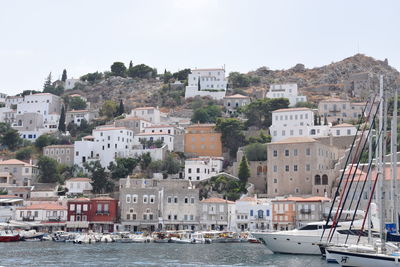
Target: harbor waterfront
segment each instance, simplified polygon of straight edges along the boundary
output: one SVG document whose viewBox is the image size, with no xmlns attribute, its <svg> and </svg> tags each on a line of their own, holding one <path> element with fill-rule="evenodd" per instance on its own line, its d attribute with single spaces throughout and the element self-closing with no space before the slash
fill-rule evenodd
<svg viewBox="0 0 400 267">
<path fill-rule="evenodd" d="M 272 254 L 263 244 L 239 243 L 233 243 L 197 244 L 199 245 L 145 243 L 141 244 L 127 243 L 108 243 L 82 244 L 47 242 L 18 242 L 14 243 L 0 243 L 0 266 L 289 266 L 293 267 L 300 266 L 314 267 L 321 266 L 338 266 L 336 265 L 328 264 L 319 256 Z"/>
</svg>

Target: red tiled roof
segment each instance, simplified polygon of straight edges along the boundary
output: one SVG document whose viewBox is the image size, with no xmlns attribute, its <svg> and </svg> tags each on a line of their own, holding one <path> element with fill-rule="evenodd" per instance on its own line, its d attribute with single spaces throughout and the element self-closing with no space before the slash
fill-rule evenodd
<svg viewBox="0 0 400 267">
<path fill-rule="evenodd" d="M 42 204 L 35 204 L 30 206 L 17 208 L 17 210 L 67 210 L 67 208 L 59 205 L 57 204 L 44 203 Z"/>
<path fill-rule="evenodd" d="M 80 177 L 74 177 L 76 178 L 71 178 L 66 181 L 77 181 L 90 182 L 91 180 L 90 178 Z"/>
<path fill-rule="evenodd" d="M 112 127 L 108 128 L 101 128 L 95 129 L 92 131 L 102 131 L 117 130 L 129 130 L 125 127 Z"/>
<path fill-rule="evenodd" d="M 34 166 L 30 164 L 16 159 L 8 159 L 10 160 L 0 161 L 0 165 L 19 165 L 30 166 Z"/>
<path fill-rule="evenodd" d="M 299 107 L 301 108 L 289 108 L 279 109 L 271 112 L 284 112 L 299 111 L 311 111 L 311 109 L 309 108 L 303 107 Z"/>
<path fill-rule="evenodd" d="M 290 137 L 285 139 L 271 143 L 272 144 L 282 144 L 299 143 L 303 143 L 316 142 L 316 140 L 312 138 L 308 137 Z"/>
<path fill-rule="evenodd" d="M 69 199 L 68 202 L 89 202 L 90 200 L 89 198 L 79 197 L 81 198 Z"/>
<path fill-rule="evenodd" d="M 239 201 L 246 201 L 251 202 L 252 201 L 256 201 L 256 198 L 254 197 L 243 197 L 243 198 L 236 200 Z"/>
<path fill-rule="evenodd" d="M 116 200 L 112 198 L 107 196 L 102 196 L 104 197 L 98 197 L 91 199 L 94 200 Z"/>
<path fill-rule="evenodd" d="M 220 198 L 213 197 L 211 198 L 205 199 L 199 202 L 204 203 L 223 203 L 234 204 L 234 202 L 232 201 L 227 200 Z"/>
<path fill-rule="evenodd" d="M 234 94 L 236 95 L 226 96 L 223 98 L 251 98 L 249 96 L 245 96 L 240 94 Z"/>
</svg>

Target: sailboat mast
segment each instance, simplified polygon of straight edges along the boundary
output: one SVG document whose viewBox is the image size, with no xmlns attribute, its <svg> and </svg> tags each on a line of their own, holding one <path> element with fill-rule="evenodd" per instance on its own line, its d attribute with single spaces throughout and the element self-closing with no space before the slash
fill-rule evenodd
<svg viewBox="0 0 400 267">
<path fill-rule="evenodd" d="M 383 96 L 383 77 L 381 74 L 380 79 L 380 94 L 381 104 L 379 107 L 379 128 L 383 132 L 383 136 L 379 140 L 379 153 L 378 160 L 379 164 L 378 171 L 379 174 L 378 179 L 379 184 L 378 189 L 379 199 L 378 197 L 380 210 L 379 209 L 380 219 L 380 226 L 381 248 L 383 252 L 385 248 L 385 236 L 384 232 L 385 228 L 385 220 L 384 216 L 385 214 L 384 209 L 385 211 L 384 190 L 384 175 L 383 164 L 384 154 L 383 149 L 384 141 L 386 138 L 386 133 L 383 127 L 384 121 L 384 110 L 385 102 Z"/>
<path fill-rule="evenodd" d="M 368 156 L 368 160 L 369 164 L 372 164 L 372 157 L 373 151 L 372 153 L 373 146 L 372 146 L 373 134 L 369 135 L 369 139 Z M 368 235 L 368 243 L 371 243 L 372 241 L 371 220 L 371 212 L 368 212 L 368 219 L 367 223 Z M 368 197 L 371 193 L 371 185 L 372 187 L 371 178 L 371 172 L 368 172 L 367 177 L 367 195 Z M 374 122 L 371 117 L 369 122 L 370 126 L 370 127 L 374 127 Z M 377 132 L 375 128 L 375 135 L 377 139 Z M 374 106 L 374 103 L 371 104 L 371 110 Z"/>
<path fill-rule="evenodd" d="M 398 90 L 399 89 L 395 88 L 394 97 L 394 107 L 392 116 L 391 135 L 391 163 L 392 193 L 393 213 L 392 211 L 393 217 L 393 222 L 395 226 L 396 233 L 398 233 L 399 227 L 398 197 L 397 192 L 398 188 L 397 173 L 397 122 L 398 94 Z"/>
</svg>

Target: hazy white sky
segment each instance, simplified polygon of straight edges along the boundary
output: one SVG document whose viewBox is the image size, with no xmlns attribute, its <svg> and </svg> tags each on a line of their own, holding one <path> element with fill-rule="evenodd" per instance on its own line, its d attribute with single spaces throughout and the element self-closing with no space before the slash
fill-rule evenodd
<svg viewBox="0 0 400 267">
<path fill-rule="evenodd" d="M 308 67 L 324 65 L 353 55 L 358 52 L 380 59 L 389 58 L 389 64 L 400 70 L 400 1 L 338 0 L 292 0 L 259 0 L 144 0 L 140 1 L 108 0 L 57 0 L 0 0 L 0 93 L 15 94 L 27 89 L 41 90 L 45 78 L 51 70 L 54 78 L 59 78 L 63 69 L 67 69 L 69 77 L 78 77 L 88 72 L 108 70 L 113 61 L 122 61 L 128 64 L 130 59 L 136 64 L 144 63 L 157 68 L 161 73 L 166 69 L 173 71 L 185 68 L 219 67 L 225 64 L 227 71 L 237 71 L 246 72 L 265 65 L 273 69 L 289 68 L 298 63 L 303 63 Z"/>
</svg>

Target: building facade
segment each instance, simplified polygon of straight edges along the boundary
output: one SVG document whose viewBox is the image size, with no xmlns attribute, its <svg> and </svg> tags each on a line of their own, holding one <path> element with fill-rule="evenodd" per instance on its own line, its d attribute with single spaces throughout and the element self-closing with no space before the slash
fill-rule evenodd
<svg viewBox="0 0 400 267">
<path fill-rule="evenodd" d="M 200 226 L 202 230 L 216 230 L 220 231 L 227 230 L 234 230 L 235 226 L 233 218 L 235 214 L 235 202 L 234 202 L 219 198 L 209 198 L 200 201 L 199 211 L 200 217 Z"/>
<path fill-rule="evenodd" d="M 185 161 L 185 179 L 190 180 L 197 181 L 201 181 L 212 177 L 218 175 L 222 171 L 223 167 L 223 157 L 201 157 L 197 158 L 190 158 Z"/>
<path fill-rule="evenodd" d="M 192 70 L 192 73 L 188 75 L 188 85 L 185 90 L 185 98 L 191 98 L 197 96 L 208 96 L 214 99 L 220 100 L 224 98 L 226 93 L 227 87 L 227 80 L 225 77 L 225 69 L 196 69 Z"/>
<path fill-rule="evenodd" d="M 336 98 L 332 98 L 320 101 L 318 105 L 318 113 L 322 116 L 327 119 L 328 122 L 335 122 L 340 123 L 347 122 L 353 120 L 358 120 L 361 116 L 366 103 L 354 103 L 349 100 L 340 99 Z"/>
<path fill-rule="evenodd" d="M 194 124 L 186 128 L 184 146 L 185 147 L 184 152 L 192 154 L 197 156 L 201 156 L 222 157 L 222 150 L 221 133 L 216 132 L 215 128 L 215 124 Z"/>
<path fill-rule="evenodd" d="M 250 104 L 250 97 L 239 94 L 234 94 L 236 95 L 226 96 L 223 99 L 223 103 L 227 114 L 232 114 L 236 113 L 239 108 L 244 106 Z"/>
<path fill-rule="evenodd" d="M 49 145 L 51 146 L 47 146 L 43 147 L 43 154 L 48 157 L 55 159 L 58 163 L 69 166 L 72 166 L 74 163 L 74 145 Z"/>
<path fill-rule="evenodd" d="M 30 186 L 37 182 L 39 172 L 37 166 L 15 159 L 9 159 L 11 160 L 0 161 L 0 173 L 7 173 L 11 175 L 8 179 L 7 184 L 13 186 Z"/>
<path fill-rule="evenodd" d="M 289 106 L 292 107 L 296 106 L 296 104 L 300 102 L 304 102 L 308 101 L 306 96 L 298 95 L 298 88 L 297 84 L 293 83 L 294 84 L 271 84 L 270 86 L 270 90 L 267 92 L 266 97 L 269 98 L 287 98 L 289 101 Z"/>
</svg>

